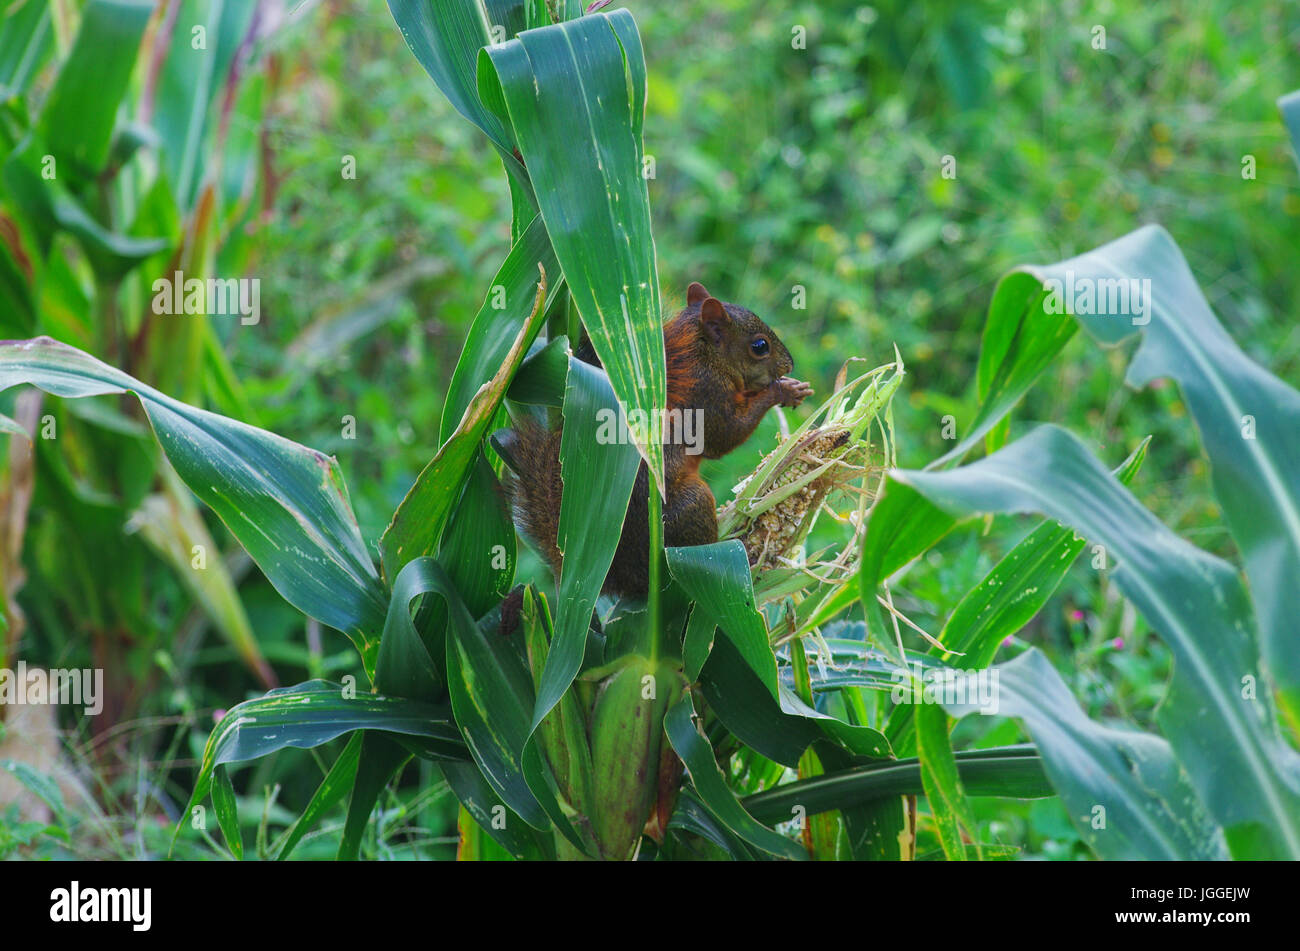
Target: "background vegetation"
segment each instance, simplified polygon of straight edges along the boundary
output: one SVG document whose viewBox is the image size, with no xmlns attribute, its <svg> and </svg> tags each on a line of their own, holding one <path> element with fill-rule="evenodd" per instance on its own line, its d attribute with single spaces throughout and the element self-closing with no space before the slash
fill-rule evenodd
<svg viewBox="0 0 1300 951">
<path fill-rule="evenodd" d="M 1300 187 L 1275 98 L 1300 84 L 1300 14 L 1289 3 L 1097 4 L 908 3 L 759 5 L 722 0 L 686 15 L 665 5 L 633 3 L 650 67 L 646 146 L 657 167 L 650 191 L 666 306 L 676 307 L 690 279 L 753 308 L 780 331 L 802 377 L 824 391 L 847 354 L 883 364 L 897 344 L 910 373 L 895 406 L 900 464 L 918 467 L 945 451 L 944 416 L 960 428 L 975 416 L 974 369 L 994 283 L 1014 264 L 1062 260 L 1153 221 L 1177 239 L 1216 314 L 1249 354 L 1288 383 L 1300 381 Z M 226 334 L 224 349 L 256 424 L 339 457 L 365 537 L 374 538 L 436 446 L 441 403 L 462 340 L 509 242 L 508 228 L 510 197 L 485 141 L 430 85 L 381 4 L 328 1 L 294 8 L 269 40 L 260 210 L 246 222 L 240 268 L 262 282 L 262 323 Z M 176 634 L 193 601 L 156 563 L 139 581 L 155 630 L 133 661 L 149 685 L 102 734 L 76 736 L 67 755 L 89 796 L 69 795 L 54 830 L 10 816 L 0 824 L 0 854 L 159 856 L 189 791 L 214 710 L 264 689 L 233 647 L 199 622 L 183 642 Z M 1154 438 L 1134 493 L 1172 529 L 1206 549 L 1235 562 L 1184 407 L 1173 387 L 1123 388 L 1126 353 L 1102 351 L 1076 338 L 1018 418 L 1058 421 L 1116 463 L 1147 434 Z M 1045 648 L 1095 720 L 1119 715 L 1150 724 L 1170 673 L 1169 650 L 1084 560 L 1021 638 Z M 287 607 L 258 573 L 236 559 L 231 568 L 259 646 L 281 683 L 349 672 L 356 660 L 346 641 Z M 1026 528 L 1022 520 L 1002 517 L 955 533 L 909 573 L 899 607 L 929 631 Z M 372 856 L 448 857 L 455 848 L 455 798 L 412 766 L 381 800 L 386 810 L 362 848 Z M 1087 857 L 1058 800 L 974 800 L 982 839 L 1024 856 Z M 27 584 L 16 595 L 31 617 L 16 655 L 53 666 L 87 666 L 103 644 L 80 636 L 56 602 L 60 580 L 30 544 Z M 315 789 L 309 753 L 289 750 L 258 762 L 236 782 L 249 824 L 284 825 Z M 746 449 L 703 470 L 721 496 L 770 444 L 771 420 Z M 1016 742 L 1019 726 L 964 720 L 953 737 L 958 747 Z M 297 853 L 333 855 L 342 815 Z M 57 508 L 38 495 L 29 516 L 34 535 Z M 923 818 L 918 856 L 939 849 Z M 789 48 L 793 26 L 807 28 L 807 50 Z M 807 309 L 792 309 L 793 286 L 806 287 Z M 1242 178 L 1244 155 L 1256 158 L 1256 178 Z M 939 174 L 946 155 L 956 159 L 955 180 Z M 339 174 L 346 155 L 356 159 L 356 179 Z M 1106 49 L 1093 49 L 1094 26 L 1105 27 Z M 345 438 L 344 415 L 356 418 L 356 439 Z"/>
</svg>

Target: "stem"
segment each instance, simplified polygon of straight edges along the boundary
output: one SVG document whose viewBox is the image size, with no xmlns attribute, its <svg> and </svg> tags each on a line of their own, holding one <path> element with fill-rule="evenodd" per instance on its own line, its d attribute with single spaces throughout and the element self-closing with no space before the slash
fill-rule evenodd
<svg viewBox="0 0 1300 951">
<path fill-rule="evenodd" d="M 562 335 L 568 335 L 570 349 L 576 350 L 579 344 L 579 339 L 569 321 L 569 312 L 571 308 L 569 292 L 566 286 L 559 290 L 546 316 L 546 322 L 547 340 L 553 340 Z"/>
<path fill-rule="evenodd" d="M 794 637 L 790 642 L 790 657 L 796 695 L 806 704 L 811 707 L 816 705 L 812 692 L 806 654 L 801 637 Z"/>
<path fill-rule="evenodd" d="M 570 343 L 571 348 L 577 346 L 580 340 L 581 328 L 578 310 L 571 297 L 566 286 L 564 290 L 565 298 L 565 305 L 564 310 L 566 322 L 566 330 Z"/>
<path fill-rule="evenodd" d="M 649 557 L 648 562 L 648 623 L 650 635 L 651 660 L 657 663 L 660 653 L 661 640 L 664 636 L 661 623 L 661 606 L 660 602 L 661 568 L 663 557 L 662 501 L 653 474 L 648 474 Z"/>
</svg>

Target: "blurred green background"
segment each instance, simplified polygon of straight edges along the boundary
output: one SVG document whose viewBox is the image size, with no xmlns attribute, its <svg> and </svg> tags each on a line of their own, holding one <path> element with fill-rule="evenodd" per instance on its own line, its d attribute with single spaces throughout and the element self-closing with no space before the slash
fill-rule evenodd
<svg viewBox="0 0 1300 951">
<path fill-rule="evenodd" d="M 846 357 L 886 363 L 897 345 L 910 373 L 895 407 L 900 464 L 920 467 L 946 450 L 945 417 L 958 438 L 974 414 L 974 377 L 986 307 L 998 278 L 1016 265 L 1059 260 L 1156 221 L 1180 244 L 1214 311 L 1250 355 L 1290 384 L 1300 383 L 1300 176 L 1274 101 L 1300 84 L 1300 8 L 1284 0 L 1150 4 L 935 2 L 763 4 L 720 0 L 701 7 L 633 2 L 650 70 L 645 149 L 655 160 L 650 192 L 665 302 L 675 309 L 692 279 L 762 315 L 791 349 L 798 375 L 825 393 Z M 264 164 L 264 213 L 249 225 L 247 275 L 261 279 L 262 323 L 228 335 L 230 360 L 261 426 L 339 457 L 365 537 L 374 540 L 435 447 L 443 395 L 466 332 L 509 245 L 509 194 L 498 162 L 480 133 L 454 113 L 409 52 L 383 3 L 327 0 L 295 6 L 275 39 Z M 216 709 L 262 691 L 228 646 L 209 636 L 179 674 L 164 644 L 152 659 L 159 686 L 115 735 L 123 766 L 96 772 L 102 814 L 81 819 L 101 831 L 72 841 L 0 830 L 0 853 L 160 856 Z M 1211 552 L 1237 558 L 1215 509 L 1192 425 L 1173 387 L 1124 388 L 1126 357 L 1075 338 L 1012 422 L 1060 421 L 1116 465 L 1148 433 L 1153 446 L 1133 489 L 1171 527 Z M 1021 635 L 1048 650 L 1096 718 L 1119 713 L 1148 724 L 1170 669 L 1167 650 L 1083 558 L 1055 600 Z M 931 631 L 1029 524 L 1003 519 L 958 532 L 907 575 L 895 598 L 907 615 Z M 256 636 L 282 683 L 352 671 L 355 656 L 342 636 L 310 626 L 252 569 L 239 584 Z M 424 767 L 411 767 L 388 799 L 368 855 L 447 857 L 454 851 L 454 800 Z M 1086 857 L 1056 799 L 1029 804 L 976 800 L 985 837 L 1039 858 Z M 283 821 L 308 800 L 318 773 L 298 768 L 316 754 L 290 751 L 258 763 L 244 788 L 279 792 L 247 797 L 251 820 Z M 771 444 L 772 417 L 746 447 L 703 469 L 720 500 Z M 70 666 L 76 649 L 39 623 L 25 634 L 23 655 Z M 1018 727 L 964 721 L 953 738 L 960 746 L 1015 742 Z M 300 849 L 300 856 L 332 855 L 338 822 Z M 919 856 L 938 848 L 922 824 Z M 356 418 L 356 438 L 344 438 L 345 416 Z M 340 175 L 347 156 L 355 159 L 356 178 Z M 91 760 L 89 738 L 72 752 Z"/>
</svg>

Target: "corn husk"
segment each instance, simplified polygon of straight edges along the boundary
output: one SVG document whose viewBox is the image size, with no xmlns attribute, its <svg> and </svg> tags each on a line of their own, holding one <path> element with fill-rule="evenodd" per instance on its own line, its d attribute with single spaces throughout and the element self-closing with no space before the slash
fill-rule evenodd
<svg viewBox="0 0 1300 951">
<path fill-rule="evenodd" d="M 809 419 L 767 454 L 752 474 L 734 487 L 733 496 L 718 512 L 720 538 L 737 538 L 744 544 L 755 576 L 755 593 L 759 603 L 788 598 L 798 600 L 816 589 L 818 602 L 855 574 L 865 517 L 887 469 L 895 463 L 891 403 L 906 373 L 896 349 L 894 361 L 847 380 L 850 363 L 841 370 L 835 390 Z M 805 543 L 818 518 L 825 513 L 848 527 L 845 545 L 808 555 Z"/>
</svg>

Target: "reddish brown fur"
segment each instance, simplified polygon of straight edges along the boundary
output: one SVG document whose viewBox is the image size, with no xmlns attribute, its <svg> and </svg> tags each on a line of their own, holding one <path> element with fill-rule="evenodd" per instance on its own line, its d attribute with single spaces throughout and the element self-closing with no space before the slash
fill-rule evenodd
<svg viewBox="0 0 1300 951">
<path fill-rule="evenodd" d="M 806 385 L 782 376 L 793 367 L 789 353 L 770 329 L 753 312 L 713 299 L 702 285 L 692 283 L 687 294 L 688 306 L 664 326 L 668 408 L 702 412 L 703 454 L 688 454 L 684 445 L 665 442 L 664 545 L 675 546 L 706 544 L 717 540 L 715 498 L 699 473 L 701 458 L 719 458 L 747 440 L 769 407 L 777 404 L 794 406 L 811 390 Z M 510 447 L 513 463 L 527 476 L 506 479 L 519 529 L 534 543 L 558 576 L 563 556 L 556 543 L 562 487 L 559 457 L 562 431 L 551 432 L 529 420 L 516 426 Z M 636 478 L 617 549 L 602 590 L 611 594 L 645 596 L 648 571 L 648 472 L 643 462 Z M 749 345 L 755 334 L 770 340 L 771 358 L 750 356 Z M 600 365 L 588 343 L 578 351 L 579 358 Z"/>
<path fill-rule="evenodd" d="M 672 320 L 664 328 L 667 380 L 667 404 L 669 409 L 689 407 L 695 380 L 691 371 L 696 360 L 698 330 L 688 321 Z"/>
</svg>

